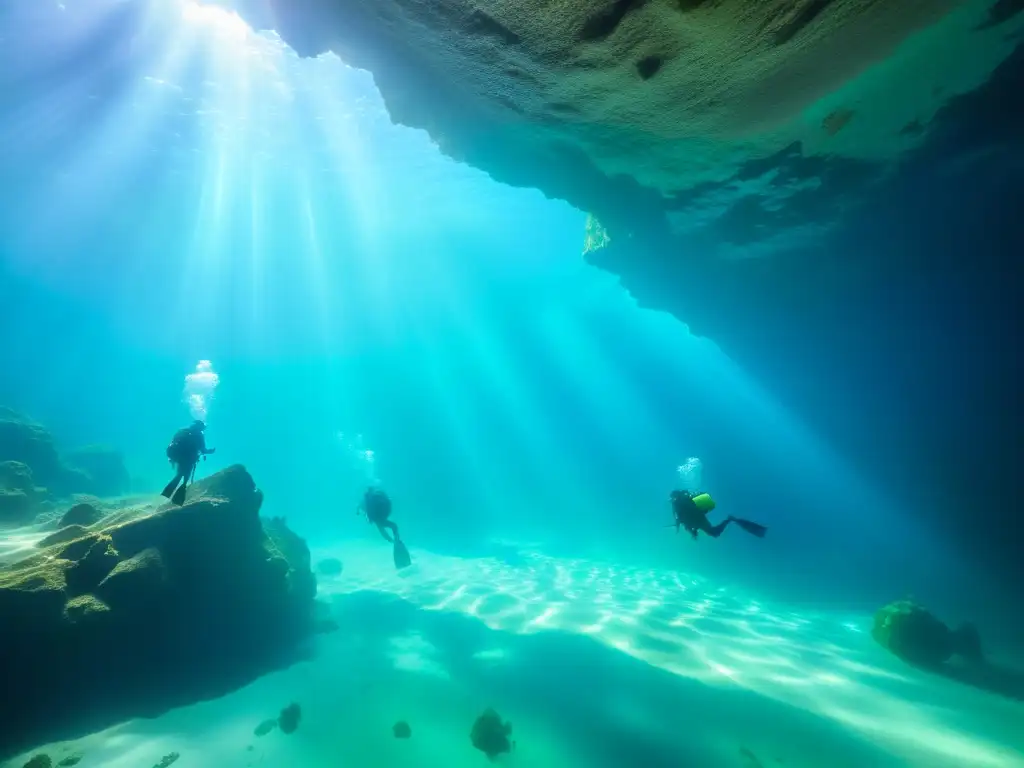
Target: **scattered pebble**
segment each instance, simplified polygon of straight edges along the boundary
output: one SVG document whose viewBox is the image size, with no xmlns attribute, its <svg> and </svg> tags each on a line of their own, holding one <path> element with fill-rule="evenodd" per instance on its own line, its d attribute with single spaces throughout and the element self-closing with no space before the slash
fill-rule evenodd
<svg viewBox="0 0 1024 768">
<path fill-rule="evenodd" d="M 402 739 L 407 739 L 411 737 L 411 727 L 406 721 L 398 721 L 393 726 L 393 731 L 395 738 Z"/>
<path fill-rule="evenodd" d="M 75 765 L 81 761 L 83 755 L 76 754 L 65 757 L 56 764 L 61 768 L 69 768 Z"/>
<path fill-rule="evenodd" d="M 254 730 L 254 736 L 261 737 L 266 735 L 278 727 L 278 721 L 275 719 L 267 719 L 259 724 Z"/>
<path fill-rule="evenodd" d="M 278 724 L 282 732 L 286 734 L 291 734 L 297 729 L 301 716 L 301 709 L 298 703 L 293 703 L 282 710 L 278 719 Z"/>
</svg>

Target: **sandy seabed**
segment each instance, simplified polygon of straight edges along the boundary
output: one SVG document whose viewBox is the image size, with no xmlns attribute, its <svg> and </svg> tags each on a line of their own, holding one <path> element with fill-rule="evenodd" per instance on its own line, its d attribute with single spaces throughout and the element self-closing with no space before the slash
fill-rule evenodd
<svg viewBox="0 0 1024 768">
<path fill-rule="evenodd" d="M 19 768 L 33 755 L 46 752 L 55 764 L 67 757 L 81 755 L 80 768 L 149 768 L 175 752 L 174 768 L 377 768 L 457 768 L 488 765 L 488 758 L 472 746 L 469 735 L 474 719 L 490 706 L 513 725 L 514 750 L 495 763 L 532 768 L 686 768 L 858 768 L 890 766 L 1024 768 L 1024 704 L 908 668 L 871 642 L 869 615 L 808 614 L 760 602 L 685 574 L 522 552 L 512 560 L 454 558 L 413 550 L 414 567 L 396 574 L 385 546 L 355 543 L 314 553 L 314 560 L 337 556 L 345 565 L 340 576 L 319 576 L 321 597 L 332 604 L 341 630 L 316 638 L 313 659 L 261 679 L 226 697 L 169 712 L 155 719 L 131 721 L 74 741 L 40 747 L 2 765 Z M 292 702 L 300 703 L 303 717 L 296 732 L 255 735 L 254 728 Z M 396 739 L 391 728 L 398 720 L 410 723 L 412 738 Z"/>
</svg>

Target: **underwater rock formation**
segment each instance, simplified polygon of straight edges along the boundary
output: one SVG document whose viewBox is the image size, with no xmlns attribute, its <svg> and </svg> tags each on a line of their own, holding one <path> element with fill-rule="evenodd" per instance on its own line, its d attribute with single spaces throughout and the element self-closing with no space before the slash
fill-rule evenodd
<svg viewBox="0 0 1024 768">
<path fill-rule="evenodd" d="M 1016 506 L 1015 468 L 1021 453 L 999 450 L 1024 430 L 1017 396 L 1021 385 L 997 339 L 1018 338 L 1024 328 L 1013 258 L 1024 249 L 1024 230 L 1015 203 L 1024 195 L 1024 177 L 1009 173 L 1024 144 L 1024 112 L 1016 107 L 1024 81 L 1023 6 L 1006 0 L 913 0 L 903 3 L 856 0 L 698 0 L 477 2 L 473 0 L 240 0 L 233 5 L 254 27 L 273 29 L 303 57 L 332 50 L 350 65 L 371 71 L 393 121 L 426 130 L 443 152 L 511 185 L 534 187 L 594 215 L 585 233 L 586 260 L 617 275 L 641 306 L 669 312 L 714 342 L 828 438 L 861 470 L 893 488 L 907 505 L 940 518 L 1010 584 L 1024 585 L 1024 562 L 1006 542 L 1016 524 L 1009 511 L 999 525 L 976 526 L 973 507 L 1008 510 Z M 950 378 L 947 349 L 954 346 L 968 375 Z M 963 445 L 995 445 L 991 455 L 964 458 Z M 877 440 L 878 429 L 905 439 Z"/>
<path fill-rule="evenodd" d="M 426 130 L 446 154 L 482 169 L 504 184 L 536 187 L 598 217 L 614 239 L 662 229 L 701 240 L 704 247 L 721 238 L 728 249 L 747 246 L 758 224 L 799 231 L 812 197 L 864 191 L 885 162 L 894 160 L 920 139 L 903 131 L 914 120 L 925 123 L 955 94 L 979 86 L 1010 49 L 984 4 L 937 0 L 886 3 L 857 0 L 721 0 L 529 1 L 481 4 L 475 0 L 386 0 L 370 4 L 329 0 L 251 0 L 240 4 L 242 15 L 256 26 L 274 28 L 299 55 L 314 56 L 331 49 L 350 65 L 371 71 L 393 121 Z M 911 64 L 930 57 L 934 66 L 893 68 L 884 79 L 871 76 L 871 68 L 897 58 Z M 992 52 L 971 62 L 949 60 L 950 51 L 988 47 Z M 868 118 L 855 131 L 853 106 Z M 899 47 L 913 37 L 917 48 L 912 53 Z M 892 101 L 894 91 L 905 94 L 899 104 Z M 999 24 L 1014 23 L 1010 13 Z"/>
<path fill-rule="evenodd" d="M 33 474 L 29 466 L 19 461 L 2 461 L 0 465 L 0 526 L 20 525 L 32 521 L 38 509 L 38 504 L 47 497 L 46 489 L 36 487 Z"/>
<path fill-rule="evenodd" d="M 104 446 L 89 446 L 61 456 L 50 432 L 43 426 L 26 416 L 8 408 L 0 407 L 0 467 L 13 463 L 27 468 L 34 494 L 23 488 L 25 495 L 34 495 L 36 501 L 52 496 L 63 497 L 78 493 L 106 496 L 120 495 L 129 489 L 129 476 L 122 457 L 118 451 Z M 6 486 L 10 487 L 7 471 L 0 469 L 0 495 Z M 13 505 L 14 501 L 0 502 L 0 506 Z"/>
<path fill-rule="evenodd" d="M 475 720 L 470 734 L 471 742 L 475 748 L 485 753 L 489 759 L 493 759 L 500 754 L 510 752 L 515 744 L 509 739 L 513 729 L 511 723 L 503 722 L 499 714 L 492 708 L 488 708 Z"/>
<path fill-rule="evenodd" d="M 1024 669 L 991 662 L 984 656 L 979 632 L 971 623 L 965 623 L 953 630 L 926 609 L 909 600 L 901 600 L 886 605 L 875 614 L 872 635 L 875 641 L 908 664 L 968 685 L 1019 701 L 1024 701 Z"/>
<path fill-rule="evenodd" d="M 88 487 L 75 487 L 75 492 L 86 492 L 100 497 L 117 496 L 126 493 L 130 487 L 130 479 L 121 452 L 106 446 L 92 445 L 68 452 L 63 455 L 64 464 L 72 471 L 77 471 L 88 478 Z"/>
<path fill-rule="evenodd" d="M 411 738 L 411 726 L 405 721 L 397 721 L 392 728 L 393 734 L 396 739 L 407 739 Z"/>
<path fill-rule="evenodd" d="M 167 505 L 148 514 L 116 515 L 90 529 L 72 525 L 47 538 L 38 554 L 0 569 L 0 676 L 9 692 L 0 703 L 0 754 L 132 717 L 156 715 L 168 708 L 223 694 L 294 658 L 299 642 L 312 631 L 316 585 L 305 544 L 278 519 L 262 524 L 259 514 L 263 497 L 244 468 L 236 465 L 196 483 L 184 507 Z"/>
<path fill-rule="evenodd" d="M 29 468 L 36 484 L 47 487 L 60 482 L 64 471 L 52 436 L 44 427 L 25 416 L 7 408 L 0 407 L 0 462 L 16 462 Z"/>
<path fill-rule="evenodd" d="M 58 524 L 58 528 L 64 528 L 71 525 L 78 525 L 86 527 L 90 526 L 102 519 L 104 514 L 91 503 L 85 502 L 79 502 L 70 507 L 62 516 Z"/>
<path fill-rule="evenodd" d="M 257 737 L 262 737 L 270 733 L 278 727 L 278 719 L 267 719 L 258 724 L 254 730 L 254 735 Z"/>
<path fill-rule="evenodd" d="M 297 730 L 301 717 L 301 708 L 299 704 L 295 703 L 291 703 L 281 711 L 277 722 L 278 726 L 282 733 L 287 734 L 293 733 Z"/>
<path fill-rule="evenodd" d="M 153 768 L 168 768 L 180 758 L 180 754 L 177 752 L 171 752 L 170 754 L 164 755 L 158 763 L 153 766 Z"/>
<path fill-rule="evenodd" d="M 925 667 L 935 667 L 943 664 L 955 655 L 974 661 L 982 661 L 980 638 L 975 627 L 966 623 L 956 630 L 952 630 L 929 611 L 909 600 L 891 602 L 875 613 L 872 636 L 875 641 L 895 655 L 909 663 Z"/>
</svg>

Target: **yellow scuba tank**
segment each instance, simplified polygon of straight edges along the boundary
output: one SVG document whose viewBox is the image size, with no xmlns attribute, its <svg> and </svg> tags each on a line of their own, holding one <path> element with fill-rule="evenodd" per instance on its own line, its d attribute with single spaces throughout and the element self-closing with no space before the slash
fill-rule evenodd
<svg viewBox="0 0 1024 768">
<path fill-rule="evenodd" d="M 704 513 L 708 513 L 714 509 L 716 505 L 715 502 L 708 493 L 702 493 L 692 498 L 692 501 L 699 510 Z"/>
</svg>

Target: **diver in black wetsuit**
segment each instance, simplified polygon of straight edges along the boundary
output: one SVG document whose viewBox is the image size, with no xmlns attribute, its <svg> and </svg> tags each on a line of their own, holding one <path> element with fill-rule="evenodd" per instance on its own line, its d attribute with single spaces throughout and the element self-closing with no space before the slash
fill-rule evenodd
<svg viewBox="0 0 1024 768">
<path fill-rule="evenodd" d="M 185 499 L 186 488 L 192 481 L 199 458 L 214 453 L 216 449 L 206 447 L 204 433 L 206 426 L 203 421 L 197 419 L 189 427 L 178 430 L 166 450 L 168 458 L 176 470 L 176 475 L 162 491 L 162 495 L 168 498 L 175 504 L 182 505 Z"/>
<path fill-rule="evenodd" d="M 767 530 L 765 526 L 746 520 L 730 516 L 716 525 L 711 525 L 707 518 L 707 513 L 714 509 L 715 504 L 708 494 L 693 494 L 684 490 L 675 490 L 669 495 L 677 533 L 682 526 L 697 540 L 699 530 L 714 538 L 719 537 L 730 524 L 734 522 L 750 534 L 763 538 Z M 702 505 L 698 506 L 698 500 Z"/>
<path fill-rule="evenodd" d="M 383 538 L 394 545 L 393 556 L 395 566 L 399 569 L 407 567 L 411 564 L 411 558 L 407 549 L 399 536 L 398 526 L 389 519 L 393 505 L 388 495 L 382 489 L 371 487 L 367 488 L 356 514 L 364 513 L 370 523 L 376 525 Z"/>
<path fill-rule="evenodd" d="M 370 486 L 366 491 L 356 513 L 364 513 L 370 523 L 376 525 L 381 534 L 387 541 L 392 543 L 400 539 L 397 525 L 389 519 L 393 505 L 388 495 L 382 490 Z"/>
</svg>

